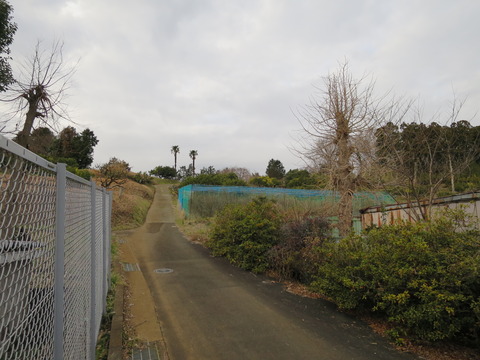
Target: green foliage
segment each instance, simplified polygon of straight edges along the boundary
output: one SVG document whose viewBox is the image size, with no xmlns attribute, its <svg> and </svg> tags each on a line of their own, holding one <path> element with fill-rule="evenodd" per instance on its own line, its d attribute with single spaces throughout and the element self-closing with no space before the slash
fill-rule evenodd
<svg viewBox="0 0 480 360">
<path fill-rule="evenodd" d="M 55 163 L 65 163 L 70 166 L 83 169 L 90 167 L 93 161 L 93 155 L 94 147 L 98 144 L 98 140 L 92 130 L 86 129 L 78 134 L 74 128 L 69 126 L 65 128 L 56 136 L 52 133 L 50 129 L 45 127 L 40 127 L 32 131 L 29 142 L 29 149 L 34 152 L 44 157 L 48 160 Z"/>
<path fill-rule="evenodd" d="M 403 185 L 395 190 L 408 198 L 414 197 L 417 201 L 458 192 L 478 190 L 480 171 L 480 126 L 474 127 L 466 120 L 453 122 L 448 126 L 443 126 L 433 122 L 428 125 L 414 122 L 397 125 L 390 122 L 376 130 L 376 150 L 380 165 L 391 170 L 390 176 L 397 177 L 397 185 L 400 178 Z"/>
<path fill-rule="evenodd" d="M 128 178 L 130 170 L 130 167 L 128 163 L 122 160 L 113 157 L 107 163 L 103 164 L 98 167 L 101 179 L 101 184 L 103 187 L 110 188 L 121 186 L 125 183 Z"/>
<path fill-rule="evenodd" d="M 76 175 L 86 180 L 90 180 L 92 177 L 92 175 L 90 171 L 86 169 L 79 169 L 75 167 L 71 167 L 67 166 L 67 170 Z"/>
<path fill-rule="evenodd" d="M 219 172 L 212 166 L 208 166 L 210 167 L 205 167 L 201 169 L 200 174 L 206 174 L 213 175 Z"/>
<path fill-rule="evenodd" d="M 29 146 L 29 150 L 44 157 L 51 155 L 50 150 L 55 140 L 55 136 L 49 128 L 45 127 L 38 127 L 31 132 L 30 137 Z"/>
<path fill-rule="evenodd" d="M 93 154 L 94 148 L 98 143 L 98 139 L 91 130 L 87 128 L 79 134 L 77 132 L 75 128 L 69 126 L 64 128 L 54 140 L 49 150 L 50 155 L 56 158 L 74 158 L 78 167 L 84 169 L 89 167 L 93 162 Z"/>
<path fill-rule="evenodd" d="M 257 177 L 252 177 L 249 182 L 250 185 L 260 187 L 276 187 L 281 185 L 281 181 L 275 178 L 274 178 L 267 176 L 255 176 Z"/>
<path fill-rule="evenodd" d="M 13 22 L 12 16 L 13 8 L 6 0 L 0 0 L 0 92 L 5 91 L 9 85 L 13 83 L 14 80 L 10 64 L 8 63 L 10 51 L 9 47 L 13 41 L 13 37 L 17 29 L 17 24 Z"/>
<path fill-rule="evenodd" d="M 466 224 L 464 215 L 456 211 L 436 221 L 413 224 L 406 224 L 374 228 L 362 236 L 351 236 L 337 242 L 328 242 L 318 249 L 320 261 L 313 288 L 330 297 L 342 308 L 375 311 L 386 316 L 396 327 L 390 334 L 400 340 L 404 333 L 418 340 L 427 341 L 452 340 L 479 341 L 478 300 L 480 296 L 480 231 L 476 228 Z"/>
<path fill-rule="evenodd" d="M 213 256 L 225 256 L 233 263 L 244 269 L 259 273 L 266 271 L 269 267 L 268 256 L 268 251 L 278 242 L 279 230 L 282 222 L 282 218 L 275 202 L 264 197 L 259 197 L 254 199 L 245 205 L 240 205 L 228 206 L 215 217 L 210 239 L 206 245 L 212 249 Z"/>
<path fill-rule="evenodd" d="M 246 182 L 240 179 L 235 173 L 219 173 L 211 174 L 205 173 L 195 176 L 190 176 L 184 179 L 179 186 L 180 187 L 186 186 L 191 184 L 206 185 L 231 186 L 246 186 Z"/>
<path fill-rule="evenodd" d="M 177 175 L 175 168 L 167 166 L 158 166 L 156 167 L 150 171 L 150 175 L 165 179 L 174 179 Z"/>
<path fill-rule="evenodd" d="M 268 164 L 267 166 L 266 173 L 267 176 L 273 178 L 280 180 L 285 176 L 285 170 L 283 165 L 280 160 L 277 160 L 271 159 Z"/>
<path fill-rule="evenodd" d="M 145 172 L 139 172 L 137 173 L 130 173 L 128 176 L 128 178 L 140 184 L 147 185 L 149 185 L 153 183 L 153 179 L 150 175 Z"/>
<path fill-rule="evenodd" d="M 108 360 L 108 353 L 110 342 L 111 329 L 113 318 L 115 314 L 115 301 L 117 286 L 122 284 L 121 274 L 117 273 L 112 267 L 111 272 L 111 282 L 107 293 L 105 313 L 102 316 L 99 333 L 96 346 L 96 360 Z M 116 242 L 112 242 L 111 252 L 112 262 L 117 261 L 118 251 L 118 246 Z"/>
<path fill-rule="evenodd" d="M 133 210 L 132 216 L 134 223 L 136 226 L 140 226 L 144 224 L 146 218 L 151 204 L 151 200 L 147 199 L 139 199 L 135 205 L 135 207 Z"/>
<path fill-rule="evenodd" d="M 287 172 L 284 178 L 285 188 L 303 188 L 308 189 L 315 188 L 315 185 L 317 185 L 317 179 L 311 174 L 306 170 L 294 169 Z"/>
</svg>

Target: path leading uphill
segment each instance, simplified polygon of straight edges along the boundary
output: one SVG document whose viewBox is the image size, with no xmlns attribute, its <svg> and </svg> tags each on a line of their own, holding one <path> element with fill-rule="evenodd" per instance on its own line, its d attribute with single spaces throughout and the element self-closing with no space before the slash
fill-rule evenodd
<svg viewBox="0 0 480 360">
<path fill-rule="evenodd" d="M 140 339 L 159 344 L 161 356 L 172 360 L 201 359 L 249 360 L 284 359 L 292 360 L 305 359 L 331 360 L 362 359 L 396 359 L 400 360 L 415 359 L 414 355 L 397 352 L 383 339 L 374 333 L 363 323 L 337 311 L 333 305 L 325 301 L 300 297 L 285 291 L 281 285 L 231 266 L 223 259 L 211 257 L 206 249 L 187 240 L 175 226 L 173 205 L 167 186 L 159 185 L 144 227 L 125 234 L 126 243 L 122 245 L 123 261 L 132 264 L 133 271 L 126 272 L 133 295 L 126 305 L 130 307 L 133 315 L 132 322 Z"/>
</svg>

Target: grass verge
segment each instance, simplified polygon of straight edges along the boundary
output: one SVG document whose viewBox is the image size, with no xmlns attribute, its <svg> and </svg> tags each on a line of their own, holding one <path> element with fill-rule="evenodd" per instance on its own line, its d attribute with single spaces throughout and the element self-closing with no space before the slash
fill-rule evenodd
<svg viewBox="0 0 480 360">
<path fill-rule="evenodd" d="M 112 216 L 112 229 L 116 231 L 132 229 L 141 226 L 145 221 L 149 209 L 153 200 L 155 191 L 152 186 L 142 185 L 128 179 L 126 184 L 121 188 L 117 188 L 113 190 Z M 112 322 L 115 311 L 114 307 L 117 285 L 125 286 L 124 296 L 128 298 L 129 294 L 127 285 L 119 272 L 120 266 L 118 258 L 118 247 L 115 237 L 112 241 L 111 253 L 112 252 L 111 284 L 107 295 L 106 310 L 105 314 L 102 319 L 99 335 L 96 348 L 96 360 L 107 360 L 109 347 Z M 130 329 L 123 326 L 122 341 L 125 349 L 130 348 L 135 341 L 134 332 Z M 128 319 L 129 314 L 127 308 L 123 317 Z"/>
</svg>

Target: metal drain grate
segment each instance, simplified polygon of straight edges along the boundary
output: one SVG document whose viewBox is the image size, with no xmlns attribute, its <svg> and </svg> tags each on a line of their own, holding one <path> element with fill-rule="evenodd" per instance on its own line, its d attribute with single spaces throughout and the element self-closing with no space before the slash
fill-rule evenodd
<svg viewBox="0 0 480 360">
<path fill-rule="evenodd" d="M 165 268 L 158 268 L 160 269 L 155 269 L 154 272 L 156 273 L 163 274 L 172 273 L 173 271 L 173 269 Z"/>
<path fill-rule="evenodd" d="M 147 342 L 142 348 L 137 349 L 133 349 L 131 359 L 134 360 L 161 360 L 158 350 L 157 346 L 155 343 L 151 344 Z"/>
<path fill-rule="evenodd" d="M 127 272 L 140 271 L 139 265 L 137 263 L 133 264 L 127 263 L 122 263 L 123 270 Z"/>
</svg>

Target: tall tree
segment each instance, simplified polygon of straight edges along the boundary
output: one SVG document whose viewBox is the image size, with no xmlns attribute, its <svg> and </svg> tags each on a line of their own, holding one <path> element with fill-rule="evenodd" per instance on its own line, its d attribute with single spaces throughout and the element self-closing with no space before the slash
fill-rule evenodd
<svg viewBox="0 0 480 360">
<path fill-rule="evenodd" d="M 63 58 L 63 44 L 59 42 L 55 42 L 49 52 L 42 50 L 39 41 L 35 48 L 32 58 L 27 61 L 21 74 L 8 89 L 8 96 L 3 100 L 16 104 L 17 108 L 17 113 L 21 114 L 25 113 L 25 119 L 22 128 L 17 135 L 17 142 L 24 147 L 28 147 L 30 134 L 34 127 L 36 120 L 40 119 L 43 126 L 55 127 L 59 119 L 69 119 L 64 100 L 71 79 L 76 67 L 71 68 L 67 67 Z"/>
<path fill-rule="evenodd" d="M 299 121 L 302 126 L 304 136 L 300 143 L 301 148 L 297 151 L 306 156 L 321 157 L 323 153 L 316 153 L 319 148 L 318 144 L 322 144 L 322 149 L 327 149 L 326 158 L 317 160 L 330 172 L 333 188 L 339 192 L 340 198 L 338 206 L 339 230 L 342 235 L 348 234 L 351 230 L 352 222 L 353 194 L 357 187 L 359 180 L 357 149 L 355 145 L 366 132 L 372 131 L 377 120 L 380 107 L 379 102 L 373 95 L 374 86 L 373 82 L 365 82 L 365 77 L 358 80 L 353 77 L 346 62 L 341 64 L 338 70 L 323 78 L 323 84 L 316 89 L 320 91 L 320 100 L 312 99 L 310 103 L 302 108 L 298 117 Z"/>
<path fill-rule="evenodd" d="M 17 29 L 17 24 L 13 22 L 12 15 L 13 9 L 9 3 L 5 0 L 0 0 L 0 92 L 4 92 L 10 84 L 12 84 L 14 80 L 11 67 L 9 63 L 10 57 L 9 58 L 10 51 L 9 47 L 13 41 L 13 37 Z"/>
<path fill-rule="evenodd" d="M 33 152 L 42 156 L 48 156 L 55 141 L 55 134 L 48 128 L 44 127 L 40 127 L 32 131 L 31 137 L 30 150 Z"/>
<path fill-rule="evenodd" d="M 285 169 L 283 165 L 280 160 L 270 159 L 266 169 L 266 175 L 272 178 L 275 178 L 281 180 L 285 175 Z"/>
<path fill-rule="evenodd" d="M 177 169 L 177 155 L 180 151 L 180 149 L 178 145 L 173 145 L 170 152 L 174 154 L 174 166 L 175 172 Z"/>
<path fill-rule="evenodd" d="M 189 154 L 189 155 L 192 160 L 192 169 L 193 177 L 195 174 L 195 162 L 196 158 L 198 155 L 198 154 L 197 150 L 191 150 Z"/>
<path fill-rule="evenodd" d="M 74 127 L 68 126 L 61 131 L 51 147 L 51 155 L 57 158 L 69 158 L 74 159 L 78 167 L 84 169 L 90 167 L 93 162 L 93 157 L 94 147 L 98 144 L 98 140 L 94 133 L 89 128 L 83 130 L 79 135 Z"/>
<path fill-rule="evenodd" d="M 431 218 L 432 205 L 440 190 L 450 188 L 451 193 L 455 193 L 455 178 L 478 160 L 480 153 L 480 139 L 477 129 L 473 128 L 467 121 L 456 121 L 461 107 L 455 104 L 452 111 L 446 118 L 445 125 L 433 122 L 427 125 L 418 120 L 422 120 L 414 116 L 415 122 L 397 124 L 389 123 L 376 130 L 378 160 L 389 173 L 386 185 L 403 197 L 410 206 L 413 215 L 418 220 Z"/>
<path fill-rule="evenodd" d="M 84 169 L 88 168 L 92 165 L 93 161 L 93 156 L 94 148 L 99 142 L 93 131 L 88 128 L 81 132 L 79 136 L 75 139 L 76 155 L 77 162 L 80 168 Z"/>
</svg>

